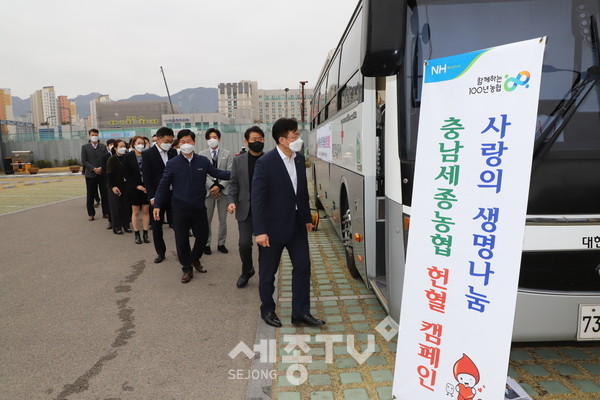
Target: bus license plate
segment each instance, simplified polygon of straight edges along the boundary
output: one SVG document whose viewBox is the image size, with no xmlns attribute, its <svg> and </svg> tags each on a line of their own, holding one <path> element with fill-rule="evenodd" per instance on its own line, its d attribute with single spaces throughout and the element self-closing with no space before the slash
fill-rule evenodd
<svg viewBox="0 0 600 400">
<path fill-rule="evenodd" d="M 577 340 L 600 340 L 600 304 L 579 304 L 579 312 L 578 327 Z"/>
</svg>

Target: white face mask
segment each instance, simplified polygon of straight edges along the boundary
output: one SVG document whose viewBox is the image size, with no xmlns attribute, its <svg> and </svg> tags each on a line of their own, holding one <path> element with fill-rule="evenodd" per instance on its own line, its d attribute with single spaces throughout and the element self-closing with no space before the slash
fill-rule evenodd
<svg viewBox="0 0 600 400">
<path fill-rule="evenodd" d="M 172 145 L 171 143 L 162 143 L 159 145 L 162 150 L 167 151 L 171 149 Z"/>
<path fill-rule="evenodd" d="M 156 142 L 152 142 L 151 145 L 151 147 L 154 147 L 156 144 Z"/>
<path fill-rule="evenodd" d="M 109 145 L 108 147 L 108 151 L 111 151 L 114 146 L 113 145 Z"/>
<path fill-rule="evenodd" d="M 122 155 L 126 154 L 128 150 L 127 149 L 126 147 L 122 147 L 117 149 L 117 152 Z"/>
<path fill-rule="evenodd" d="M 208 140 L 207 141 L 207 145 L 212 149 L 213 149 L 219 146 L 219 140 L 215 139 L 216 138 L 212 138 Z"/>
<path fill-rule="evenodd" d="M 289 144 L 289 148 L 294 152 L 299 152 L 301 149 L 303 144 L 303 140 L 299 137 L 299 138 Z"/>
<path fill-rule="evenodd" d="M 180 146 L 181 152 L 183 152 L 185 154 L 189 154 L 193 152 L 194 150 L 194 145 L 190 144 L 184 144 Z"/>
<path fill-rule="evenodd" d="M 91 136 L 90 138 L 91 142 L 94 142 L 95 143 L 99 141 L 99 137 L 97 136 Z"/>
<path fill-rule="evenodd" d="M 137 152 L 142 152 L 145 148 L 145 146 L 140 144 L 139 144 L 135 146 L 135 150 L 139 151 Z"/>
</svg>

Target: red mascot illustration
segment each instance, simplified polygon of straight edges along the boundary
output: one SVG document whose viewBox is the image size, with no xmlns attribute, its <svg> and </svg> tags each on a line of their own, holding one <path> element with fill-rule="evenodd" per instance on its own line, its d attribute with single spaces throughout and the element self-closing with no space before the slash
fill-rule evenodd
<svg viewBox="0 0 600 400">
<path fill-rule="evenodd" d="M 453 373 L 455 378 L 458 382 L 456 389 L 458 393 L 458 400 L 473 400 L 477 391 L 473 387 L 480 381 L 480 375 L 477 367 L 473 361 L 465 354 L 463 352 L 463 356 L 454 364 Z"/>
</svg>

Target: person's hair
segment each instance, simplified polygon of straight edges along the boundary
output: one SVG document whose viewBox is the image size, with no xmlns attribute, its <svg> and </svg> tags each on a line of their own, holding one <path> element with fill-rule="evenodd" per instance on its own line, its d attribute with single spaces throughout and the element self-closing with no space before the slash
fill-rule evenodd
<svg viewBox="0 0 600 400">
<path fill-rule="evenodd" d="M 172 143 L 172 147 L 175 148 L 177 148 L 179 144 L 179 139 L 175 138 Z"/>
<path fill-rule="evenodd" d="M 97 129 L 93 128 L 89 130 L 88 134 L 94 133 L 99 134 L 99 131 Z"/>
<path fill-rule="evenodd" d="M 214 128 L 210 128 L 206 131 L 205 135 L 205 139 L 208 140 L 210 139 L 210 134 L 214 132 L 216 134 L 219 139 L 221 139 L 221 133 L 218 129 Z"/>
<path fill-rule="evenodd" d="M 156 136 L 160 138 L 162 138 L 165 136 L 175 136 L 174 131 L 170 128 L 166 127 L 162 127 L 158 129 L 155 135 Z"/>
<path fill-rule="evenodd" d="M 144 142 L 149 144 L 150 143 L 150 139 L 146 137 L 142 137 L 144 141 Z"/>
<path fill-rule="evenodd" d="M 155 138 L 158 136 L 155 134 L 153 134 L 151 138 Z"/>
<path fill-rule="evenodd" d="M 179 131 L 177 135 L 177 139 L 180 140 L 184 137 L 190 136 L 195 143 L 195 140 L 196 136 L 194 132 L 188 129 L 183 129 Z"/>
<path fill-rule="evenodd" d="M 278 138 L 287 136 L 288 132 L 292 132 L 298 130 L 298 123 L 296 119 L 290 118 L 279 118 L 274 124 L 272 128 L 272 135 L 277 145 L 279 142 Z"/>
<path fill-rule="evenodd" d="M 141 136 L 137 135 L 133 137 L 132 137 L 130 141 L 130 145 L 133 147 L 135 143 L 138 139 L 143 139 L 141 140 L 145 142 L 145 138 Z"/>
<path fill-rule="evenodd" d="M 114 146 L 111 150 L 111 152 L 113 155 L 116 154 L 117 146 L 118 148 L 119 143 L 123 142 L 124 143 L 127 145 L 124 140 L 120 139 L 117 139 L 113 141 Z"/>
<path fill-rule="evenodd" d="M 251 133 L 254 132 L 259 134 L 264 138 L 265 135 L 261 128 L 257 126 L 252 126 L 245 131 L 244 136 L 245 140 L 248 141 Z"/>
<path fill-rule="evenodd" d="M 107 146 L 113 144 L 115 141 L 115 139 L 108 139 L 106 143 Z"/>
</svg>

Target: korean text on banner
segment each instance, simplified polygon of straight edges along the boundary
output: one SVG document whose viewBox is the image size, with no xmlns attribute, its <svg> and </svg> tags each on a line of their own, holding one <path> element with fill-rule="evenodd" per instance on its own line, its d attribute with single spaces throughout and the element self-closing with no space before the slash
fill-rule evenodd
<svg viewBox="0 0 600 400">
<path fill-rule="evenodd" d="M 502 398 L 505 389 L 522 247 L 543 57 L 546 41 L 545 37 L 426 62 L 419 127 L 411 220 L 401 313 L 393 393 L 397 399 L 457 399 L 496 400 Z"/>
</svg>

